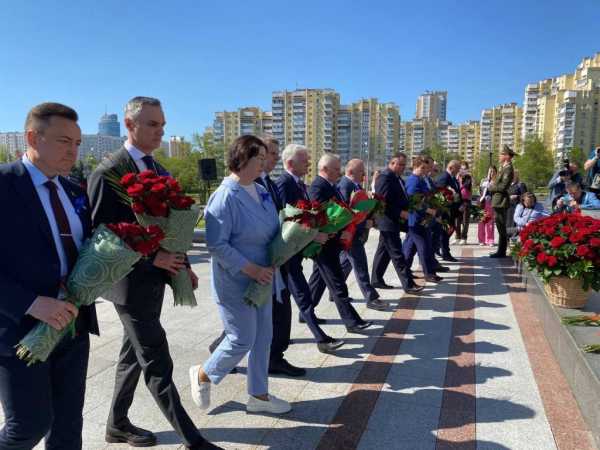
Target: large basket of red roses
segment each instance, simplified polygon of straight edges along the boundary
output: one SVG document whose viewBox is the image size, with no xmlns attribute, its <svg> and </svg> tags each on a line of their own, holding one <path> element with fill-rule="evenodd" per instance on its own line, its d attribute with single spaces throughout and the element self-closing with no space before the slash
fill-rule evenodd
<svg viewBox="0 0 600 450">
<path fill-rule="evenodd" d="M 600 220 L 577 213 L 560 213 L 528 224 L 519 234 L 519 241 L 513 250 L 513 256 L 524 262 L 528 269 L 536 272 L 544 282 L 546 293 L 553 305 L 569 308 L 580 308 L 584 306 L 592 290 L 600 291 Z"/>
</svg>

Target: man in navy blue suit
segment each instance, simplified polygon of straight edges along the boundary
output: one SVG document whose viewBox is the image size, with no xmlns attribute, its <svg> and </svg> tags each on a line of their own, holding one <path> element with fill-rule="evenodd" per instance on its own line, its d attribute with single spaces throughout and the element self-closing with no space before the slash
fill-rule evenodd
<svg viewBox="0 0 600 450">
<path fill-rule="evenodd" d="M 436 179 L 436 186 L 439 188 L 449 188 L 455 195 L 455 201 L 450 205 L 449 212 L 446 217 L 450 226 L 455 228 L 461 202 L 460 199 L 460 186 L 456 177 L 460 170 L 460 162 L 456 160 L 453 160 L 448 163 L 446 170 Z M 440 234 L 441 254 L 443 261 L 456 262 L 458 261 L 451 255 L 449 243 L 450 237 L 447 232 L 441 230 Z"/>
<path fill-rule="evenodd" d="M 294 298 L 300 311 L 301 322 L 305 322 L 316 340 L 319 351 L 326 353 L 333 352 L 344 344 L 343 340 L 335 339 L 327 335 L 318 324 L 325 324 L 325 320 L 317 318 L 314 313 L 315 305 L 310 289 L 303 272 L 302 263 L 303 257 L 301 252 L 289 260 L 284 266 L 286 285 Z M 303 146 L 296 144 L 288 144 L 281 155 L 285 171 L 276 181 L 279 195 L 284 206 L 287 204 L 294 205 L 300 200 L 309 200 L 308 191 L 302 178 L 308 172 L 309 160 L 308 150 Z M 321 243 L 325 243 L 328 235 L 320 233 L 316 239 Z"/>
<path fill-rule="evenodd" d="M 82 416 L 89 351 L 89 333 L 99 334 L 94 305 L 79 308 L 66 301 L 61 286 L 76 262 L 79 249 L 86 238 L 91 235 L 91 221 L 89 204 L 85 191 L 65 178 L 75 164 L 81 139 L 77 113 L 69 107 L 55 103 L 43 103 L 33 108 L 28 114 L 25 125 L 26 153 L 21 160 L 0 166 L 0 202 L 5 212 L 0 223 L 0 252 L 3 256 L 0 262 L 0 397 L 6 420 L 5 426 L 0 432 L 0 449 L 31 449 L 45 436 L 47 449 L 73 450 L 82 448 Z M 45 362 L 39 362 L 29 367 L 15 355 L 14 347 L 36 323 L 43 322 L 60 331 L 75 318 L 76 335 L 67 334 Z"/>
<path fill-rule="evenodd" d="M 357 333 L 371 326 L 372 322 L 362 320 L 352 305 L 349 297 L 344 275 L 340 262 L 340 254 L 342 250 L 340 242 L 341 235 L 348 232 L 343 232 L 332 236 L 323 246 L 320 252 L 314 259 L 313 272 L 310 278 L 309 283 L 313 300 L 317 303 L 319 298 L 319 287 L 324 283 L 327 287 L 333 299 L 341 319 L 349 332 Z M 319 172 L 310 187 L 309 194 L 311 200 L 320 202 L 322 205 L 332 199 L 343 201 L 341 194 L 336 185 L 341 175 L 341 164 L 338 156 L 326 152 L 317 163 Z"/>
<path fill-rule="evenodd" d="M 384 215 L 377 220 L 377 226 L 380 232 L 379 244 L 374 257 L 373 266 L 373 283 L 374 287 L 380 286 L 384 288 L 388 287 L 383 281 L 383 276 L 388 263 L 392 261 L 403 288 L 406 293 L 414 294 L 422 291 L 423 287 L 415 284 L 409 268 L 404 258 L 400 234 L 401 230 L 407 231 L 409 200 L 401 176 L 406 166 L 406 154 L 398 153 L 392 156 L 387 168 L 380 173 L 375 184 L 375 192 L 384 197 L 386 202 Z"/>
<path fill-rule="evenodd" d="M 376 310 L 386 310 L 386 305 L 379 298 L 379 294 L 371 284 L 366 253 L 364 246 L 368 238 L 369 229 L 373 226 L 373 220 L 370 219 L 357 226 L 356 232 L 350 250 L 340 252 L 340 261 L 345 281 L 353 269 L 359 286 L 363 295 L 367 302 L 367 307 Z M 363 161 L 359 159 L 352 159 L 347 163 L 345 174 L 338 183 L 338 188 L 342 199 L 345 203 L 350 204 L 352 195 L 355 191 L 363 190 L 362 183 L 365 173 L 365 169 Z M 315 296 L 320 300 L 325 288 L 325 284 L 322 280 L 316 290 Z M 329 299 L 333 300 L 331 294 Z"/>
</svg>

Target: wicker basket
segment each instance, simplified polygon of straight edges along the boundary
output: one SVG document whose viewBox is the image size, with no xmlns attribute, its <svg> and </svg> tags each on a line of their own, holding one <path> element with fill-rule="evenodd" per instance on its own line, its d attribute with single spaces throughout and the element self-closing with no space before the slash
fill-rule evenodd
<svg viewBox="0 0 600 450">
<path fill-rule="evenodd" d="M 576 309 L 584 307 L 590 295 L 591 290 L 583 291 L 581 279 L 572 279 L 568 277 L 552 277 L 548 283 L 544 284 L 545 290 L 551 304 L 559 307 Z"/>
</svg>

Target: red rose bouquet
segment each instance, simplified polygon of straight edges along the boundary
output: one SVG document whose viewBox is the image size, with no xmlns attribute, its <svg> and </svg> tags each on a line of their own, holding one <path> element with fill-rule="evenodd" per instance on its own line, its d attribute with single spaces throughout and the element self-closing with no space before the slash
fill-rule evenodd
<svg viewBox="0 0 600 450">
<path fill-rule="evenodd" d="M 200 215 L 199 209 L 193 206 L 194 201 L 191 197 L 184 195 L 177 180 L 169 176 L 158 176 L 155 172 L 148 170 L 138 174 L 129 172 L 120 178 L 121 192 L 125 190 L 127 202 L 129 201 L 139 223 L 145 226 L 155 225 L 163 230 L 165 237 L 161 244 L 162 248 L 170 252 L 185 254 L 192 246 L 195 227 Z M 181 269 L 177 275 L 170 275 L 170 284 L 173 291 L 175 305 L 183 305 L 196 306 L 196 302 L 191 281 L 186 269 Z"/>
<path fill-rule="evenodd" d="M 100 225 L 95 231 L 92 237 L 85 242 L 79 252 L 78 259 L 65 284 L 60 290 L 59 297 L 64 298 L 78 307 L 93 304 L 95 300 L 128 275 L 140 259 L 156 251 L 163 237 L 162 231 L 156 227 L 144 228 L 136 224 L 123 223 L 115 225 Z M 39 361 L 45 361 L 64 336 L 70 331 L 74 333 L 74 320 L 68 326 L 59 331 L 45 323 L 39 322 L 17 345 L 17 356 L 26 361 L 29 365 Z"/>
<path fill-rule="evenodd" d="M 584 291 L 590 289 L 600 290 L 600 220 L 576 213 L 559 213 L 530 223 L 520 232 L 519 241 L 513 249 L 513 255 L 520 260 L 524 261 L 528 268 L 537 272 L 546 284 L 553 277 L 563 276 L 581 280 Z"/>
<path fill-rule="evenodd" d="M 336 199 L 332 199 L 321 206 L 321 210 L 325 212 L 326 219 L 326 223 L 319 227 L 318 231 L 329 234 L 338 232 L 344 230 L 347 226 L 351 224 L 354 216 L 353 212 L 348 205 Z M 303 256 L 309 258 L 314 258 L 319 254 L 322 248 L 322 244 L 313 241 L 303 250 Z"/>
<path fill-rule="evenodd" d="M 314 240 L 320 228 L 327 224 L 327 217 L 321 205 L 317 202 L 310 202 L 301 200 L 295 206 L 287 205 L 280 213 L 280 230 L 269 246 L 270 267 L 279 267 L 285 263 L 292 257 L 297 254 Z M 253 280 L 246 290 L 244 296 L 244 301 L 248 304 L 258 307 L 262 306 L 272 299 L 273 285 L 262 285 Z"/>
<path fill-rule="evenodd" d="M 385 206 L 385 202 L 382 196 L 375 194 L 371 194 L 366 191 L 361 189 L 352 193 L 349 208 L 353 211 L 354 215 L 351 222 L 344 230 L 347 234 L 345 239 L 340 238 L 340 243 L 345 250 L 349 250 L 356 234 L 357 228 L 361 223 L 383 213 Z M 369 230 L 367 227 L 359 237 L 362 242 L 367 242 Z"/>
</svg>

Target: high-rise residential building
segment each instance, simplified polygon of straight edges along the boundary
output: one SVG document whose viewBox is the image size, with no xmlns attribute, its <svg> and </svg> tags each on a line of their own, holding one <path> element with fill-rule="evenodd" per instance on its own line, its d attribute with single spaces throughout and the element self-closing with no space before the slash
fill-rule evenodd
<svg viewBox="0 0 600 450">
<path fill-rule="evenodd" d="M 83 159 L 89 156 L 93 156 L 96 160 L 100 160 L 109 154 L 114 152 L 121 148 L 126 139 L 125 137 L 119 137 L 96 134 L 82 134 L 82 142 L 79 148 L 79 152 L 78 159 Z"/>
<path fill-rule="evenodd" d="M 552 152 L 557 160 L 567 156 L 571 148 L 580 147 L 586 151 L 600 144 L 600 53 L 596 53 L 593 57 L 584 58 L 573 73 L 568 74 L 527 85 L 525 92 L 525 111 L 523 119 L 523 137 L 538 136 Z"/>
<path fill-rule="evenodd" d="M 415 157 L 421 154 L 427 149 L 431 148 L 435 145 L 440 144 L 439 138 L 444 136 L 444 131 L 440 132 L 440 128 L 447 127 L 448 122 L 444 121 L 420 119 L 414 119 L 411 121 L 406 121 L 401 123 L 399 148 L 411 158 Z"/>
<path fill-rule="evenodd" d="M 342 158 L 343 163 L 352 158 L 359 158 L 364 160 L 368 170 L 384 168 L 391 154 L 399 150 L 400 126 L 400 114 L 398 106 L 393 103 L 379 103 L 376 98 L 364 99 L 347 106 L 341 106 L 338 112 L 338 127 L 337 132 L 338 152 Z M 340 122 L 346 126 L 340 128 Z"/>
<path fill-rule="evenodd" d="M 0 146 L 6 147 L 9 153 L 14 156 L 19 153 L 21 154 L 24 153 L 27 147 L 25 142 L 24 133 L 22 132 L 2 132 L 0 135 Z"/>
<path fill-rule="evenodd" d="M 447 91 L 427 91 L 419 97 L 416 104 L 416 119 L 436 120 L 445 121 L 447 112 Z"/>
<path fill-rule="evenodd" d="M 458 150 L 457 152 L 462 160 L 466 160 L 472 165 L 477 158 L 480 146 L 480 121 L 469 121 L 458 125 Z"/>
<path fill-rule="evenodd" d="M 248 134 L 260 136 L 266 133 L 271 134 L 273 121 L 272 116 L 270 112 L 263 112 L 259 107 L 243 107 L 235 111 L 227 112 L 229 111 L 217 112 L 213 123 L 214 137 L 215 142 L 222 143 L 227 147 L 239 136 Z"/>
<path fill-rule="evenodd" d="M 279 142 L 282 149 L 288 144 L 293 143 L 304 145 L 309 149 L 311 160 L 307 180 L 312 179 L 317 173 L 317 161 L 324 152 L 333 152 L 337 150 L 336 133 L 337 112 L 340 104 L 340 95 L 332 89 L 297 89 L 293 91 L 277 91 L 272 93 L 272 134 Z"/>
<path fill-rule="evenodd" d="M 499 152 L 503 146 L 507 145 L 518 153 L 522 151 L 522 134 L 521 130 L 523 122 L 523 108 L 514 103 L 499 105 L 492 108 L 482 110 L 480 124 L 480 153 Z"/>
<path fill-rule="evenodd" d="M 104 114 L 100 119 L 98 126 L 98 134 L 107 136 L 120 137 L 120 125 L 117 114 Z"/>
</svg>

